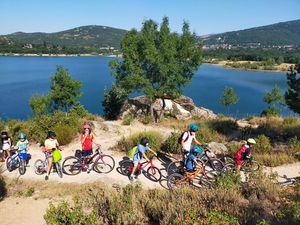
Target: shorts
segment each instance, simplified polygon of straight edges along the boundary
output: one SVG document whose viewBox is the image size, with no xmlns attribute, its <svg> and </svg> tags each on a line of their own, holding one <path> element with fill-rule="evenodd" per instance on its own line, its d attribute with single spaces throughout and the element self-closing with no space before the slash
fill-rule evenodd
<svg viewBox="0 0 300 225">
<path fill-rule="evenodd" d="M 26 153 L 20 153 L 20 157 L 24 160 L 27 161 L 28 157 L 28 154 Z"/>
<path fill-rule="evenodd" d="M 82 156 L 85 157 L 86 157 L 93 154 L 93 150 L 91 149 L 89 150 L 83 150 L 82 152 Z"/>
</svg>

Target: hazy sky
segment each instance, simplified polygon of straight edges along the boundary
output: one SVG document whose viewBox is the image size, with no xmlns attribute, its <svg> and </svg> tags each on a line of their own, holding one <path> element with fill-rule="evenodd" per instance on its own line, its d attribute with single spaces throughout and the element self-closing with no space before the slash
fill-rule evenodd
<svg viewBox="0 0 300 225">
<path fill-rule="evenodd" d="M 173 31 L 180 32 L 184 19 L 190 23 L 191 30 L 200 35 L 230 31 L 243 29 L 291 20 L 300 19 L 300 0 L 0 0 L 0 34 L 7 34 L 19 31 L 28 32 L 55 32 L 85 25 L 102 25 L 125 29 L 140 28 L 143 21 L 150 18 L 160 23 L 163 16 L 168 16 L 170 20 L 170 25 Z"/>
</svg>

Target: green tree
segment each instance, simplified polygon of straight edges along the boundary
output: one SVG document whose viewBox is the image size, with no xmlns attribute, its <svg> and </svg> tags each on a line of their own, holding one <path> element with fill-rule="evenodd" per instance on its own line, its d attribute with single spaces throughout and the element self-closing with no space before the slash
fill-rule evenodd
<svg viewBox="0 0 300 225">
<path fill-rule="evenodd" d="M 61 110 L 67 112 L 77 103 L 82 94 L 80 90 L 82 84 L 80 81 L 72 79 L 68 71 L 61 66 L 57 66 L 57 68 L 56 72 L 52 78 L 51 79 L 51 85 L 50 92 L 51 98 L 53 102 L 53 106 L 55 110 Z"/>
<path fill-rule="evenodd" d="M 182 87 L 186 86 L 191 80 L 194 74 L 198 69 L 201 63 L 202 57 L 202 51 L 201 44 L 197 42 L 196 36 L 190 32 L 188 23 L 184 22 L 182 30 L 182 36 L 170 31 L 168 18 L 164 17 L 160 27 L 152 20 L 145 21 L 140 32 L 133 30 L 127 32 L 121 43 L 121 49 L 123 56 L 123 60 L 111 62 L 112 73 L 116 76 L 116 85 L 122 89 L 127 91 L 128 95 L 134 91 L 141 91 L 154 103 L 155 99 L 160 98 L 164 99 L 167 98 L 173 99 L 179 97 L 182 93 Z M 155 114 L 151 103 L 151 116 Z M 165 104 L 161 111 L 163 112 Z"/>
<path fill-rule="evenodd" d="M 104 109 L 104 115 L 106 119 L 112 120 L 117 119 L 117 118 L 124 103 L 128 96 L 126 91 L 123 90 L 119 88 L 115 85 L 112 85 L 112 87 L 110 91 L 109 91 L 106 89 L 105 88 L 104 95 L 104 100 L 102 101 L 102 105 Z"/>
<path fill-rule="evenodd" d="M 220 100 L 220 103 L 226 107 L 227 109 L 227 114 L 229 114 L 229 109 L 230 105 L 238 104 L 236 103 L 240 100 L 239 99 L 233 88 L 227 87 L 225 87 L 223 93 L 223 95 Z"/>
<path fill-rule="evenodd" d="M 263 99 L 268 105 L 267 109 L 263 110 L 264 111 L 260 114 L 263 116 L 277 116 L 280 114 L 279 105 L 284 103 L 284 99 L 280 92 L 280 88 L 276 85 L 275 85 L 270 92 L 266 92 Z"/>
<path fill-rule="evenodd" d="M 29 103 L 29 104 L 34 115 L 37 116 L 46 115 L 50 113 L 51 111 L 51 105 L 52 99 L 51 101 L 51 97 L 48 93 L 48 95 L 35 95 L 30 98 Z"/>
<path fill-rule="evenodd" d="M 283 56 L 279 56 L 276 61 L 276 62 L 279 66 L 280 64 L 284 63 L 284 57 Z"/>
<path fill-rule="evenodd" d="M 291 66 L 289 69 L 289 73 L 288 71 L 287 76 L 288 89 L 285 93 L 285 101 L 288 107 L 293 111 L 299 114 L 300 114 L 300 77 L 297 77 L 297 73 L 300 73 L 300 63 L 295 66 Z"/>
</svg>

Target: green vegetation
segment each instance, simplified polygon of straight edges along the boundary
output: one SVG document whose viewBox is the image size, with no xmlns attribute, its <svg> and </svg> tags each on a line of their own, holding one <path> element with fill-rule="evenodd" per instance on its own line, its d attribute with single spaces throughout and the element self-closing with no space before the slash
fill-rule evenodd
<svg viewBox="0 0 300 225">
<path fill-rule="evenodd" d="M 299 114 L 300 114 L 300 77 L 297 77 L 297 73 L 300 73 L 300 62 L 294 67 L 290 67 L 287 77 L 288 89 L 285 94 L 285 100 L 288 107 L 293 111 Z"/>
<path fill-rule="evenodd" d="M 186 188 L 178 189 L 171 191 L 161 189 L 145 190 L 137 183 L 131 184 L 117 190 L 100 186 L 96 188 L 87 188 L 85 192 L 75 199 L 73 204 L 69 204 L 62 202 L 56 205 L 51 204 L 44 217 L 48 224 L 125 224 L 204 224 L 263 224 L 288 224 L 295 225 L 299 223 L 299 206 L 296 199 L 299 198 L 298 187 L 290 189 L 288 195 L 285 189 L 281 188 L 263 175 L 259 173 L 257 174 L 251 174 L 247 183 L 241 183 L 234 173 L 230 175 L 218 178 L 216 189 L 198 191 L 194 189 Z"/>
<path fill-rule="evenodd" d="M 180 96 L 182 92 L 182 87 L 186 86 L 191 80 L 194 74 L 198 69 L 201 62 L 201 48 L 196 42 L 196 37 L 189 31 L 189 25 L 185 22 L 182 29 L 182 36 L 170 31 L 168 18 L 164 17 L 160 27 L 152 20 L 148 20 L 144 22 L 140 33 L 133 29 L 127 33 L 121 43 L 121 50 L 123 54 L 123 61 L 117 60 L 111 62 L 112 72 L 116 79 L 116 86 L 121 89 L 126 91 L 128 95 L 134 91 L 143 91 L 148 98 L 154 103 L 155 99 L 160 98 L 175 98 Z M 154 114 L 153 105 L 151 105 L 151 115 L 154 119 Z M 158 116 L 161 117 L 163 113 Z"/>
<path fill-rule="evenodd" d="M 220 103 L 226 107 L 227 108 L 227 112 L 229 115 L 229 109 L 230 105 L 236 105 L 239 100 L 233 88 L 227 87 L 224 88 L 222 99 L 221 97 L 220 102 Z"/>
<path fill-rule="evenodd" d="M 266 117 L 275 116 L 279 116 L 280 114 L 279 105 L 284 103 L 284 99 L 280 92 L 280 89 L 276 84 L 271 91 L 272 92 L 269 92 L 265 93 L 264 98 L 264 103 L 265 101 L 268 105 L 268 108 L 264 110 L 263 111 L 261 114 L 263 116 L 268 116 Z"/>
<path fill-rule="evenodd" d="M 127 31 L 125 30 L 101 26 L 85 26 L 55 33 L 24 33 L 20 32 L 9 35 L 0 36 L 0 53 L 18 53 L 53 54 L 84 54 L 88 53 L 93 54 L 115 54 L 119 48 L 121 40 Z"/>
</svg>

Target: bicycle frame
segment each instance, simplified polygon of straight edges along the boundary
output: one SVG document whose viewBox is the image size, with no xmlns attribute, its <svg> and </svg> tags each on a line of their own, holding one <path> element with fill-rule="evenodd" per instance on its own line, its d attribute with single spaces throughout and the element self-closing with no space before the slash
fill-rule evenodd
<svg viewBox="0 0 300 225">
<path fill-rule="evenodd" d="M 186 171 L 184 173 L 183 179 L 179 180 L 176 181 L 177 184 L 188 183 L 190 182 L 188 181 L 194 180 L 198 175 L 202 173 L 205 177 L 205 173 L 202 166 L 198 166 L 198 168 L 194 171 L 190 172 Z"/>
</svg>

